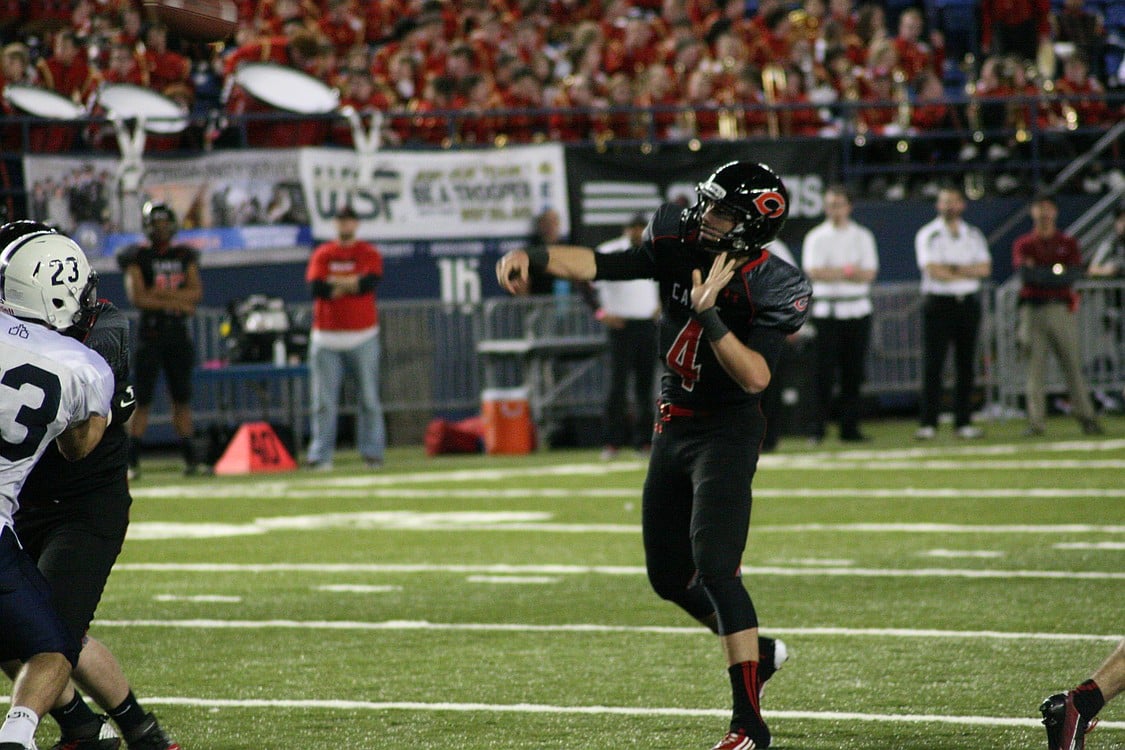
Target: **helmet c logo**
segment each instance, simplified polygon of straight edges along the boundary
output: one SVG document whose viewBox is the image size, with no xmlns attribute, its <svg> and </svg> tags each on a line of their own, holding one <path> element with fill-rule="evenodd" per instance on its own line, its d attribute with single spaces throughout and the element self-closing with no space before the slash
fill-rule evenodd
<svg viewBox="0 0 1125 750">
<path fill-rule="evenodd" d="M 785 213 L 786 203 L 784 196 L 778 192 L 774 191 L 770 191 L 759 194 L 754 200 L 753 204 L 762 215 L 772 219 L 781 217 Z"/>
</svg>

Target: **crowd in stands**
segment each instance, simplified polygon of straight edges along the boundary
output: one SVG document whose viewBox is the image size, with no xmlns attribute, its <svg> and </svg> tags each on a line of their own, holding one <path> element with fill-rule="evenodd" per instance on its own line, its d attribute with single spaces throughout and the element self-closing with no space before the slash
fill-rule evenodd
<svg viewBox="0 0 1125 750">
<path fill-rule="evenodd" d="M 0 0 L 1 85 L 34 83 L 91 108 L 102 83 L 128 83 L 153 89 L 196 115 L 219 111 L 234 115 L 255 111 L 253 98 L 238 90 L 235 72 L 245 62 L 269 62 L 299 69 L 339 92 L 340 102 L 361 113 L 384 112 L 383 139 L 391 144 L 424 145 L 636 141 L 849 134 L 859 144 L 870 138 L 872 159 L 893 159 L 905 149 L 891 138 L 935 132 L 960 132 L 955 142 L 919 140 L 909 157 L 917 166 L 933 160 L 1005 159 L 1027 142 L 1029 129 L 1059 132 L 1103 128 L 1123 117 L 1116 70 L 1108 70 L 1106 50 L 1114 43 L 1101 17 L 1081 0 L 986 0 L 978 4 L 974 38 L 947 40 L 941 11 L 930 3 L 757 0 L 547 0 L 237 0 L 241 24 L 226 45 L 189 44 L 172 36 L 138 0 Z M 259 132 L 256 145 L 304 145 L 289 139 L 350 144 L 353 130 L 341 119 L 331 128 Z M 222 128 L 213 124 L 187 146 L 224 138 Z M 1073 153 L 1076 142 L 1060 137 L 1058 150 Z"/>
</svg>

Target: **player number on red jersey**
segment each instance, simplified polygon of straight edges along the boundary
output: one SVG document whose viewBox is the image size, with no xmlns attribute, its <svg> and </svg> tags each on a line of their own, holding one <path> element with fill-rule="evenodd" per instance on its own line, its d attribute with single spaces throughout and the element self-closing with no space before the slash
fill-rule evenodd
<svg viewBox="0 0 1125 750">
<path fill-rule="evenodd" d="M 694 319 L 690 319 L 686 325 L 682 328 L 666 354 L 666 363 L 675 372 L 681 376 L 682 382 L 682 388 L 686 391 L 692 391 L 699 377 L 701 366 L 698 360 L 698 349 L 702 332 L 702 326 Z"/>
</svg>

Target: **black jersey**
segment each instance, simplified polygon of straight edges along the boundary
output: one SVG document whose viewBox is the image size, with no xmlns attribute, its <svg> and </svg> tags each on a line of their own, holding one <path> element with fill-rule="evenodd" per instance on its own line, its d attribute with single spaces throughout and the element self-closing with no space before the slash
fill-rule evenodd
<svg viewBox="0 0 1125 750">
<path fill-rule="evenodd" d="M 71 462 L 62 457 L 53 440 L 30 474 L 20 493 L 21 509 L 56 501 L 97 500 L 96 490 L 107 483 L 124 477 L 127 471 L 127 438 L 124 425 L 115 421 L 106 428 L 103 438 L 85 458 Z M 104 358 L 114 374 L 115 390 L 119 393 L 128 386 L 130 347 L 129 321 L 123 312 L 107 301 L 99 301 L 96 317 L 85 340 L 86 345 Z M 118 401 L 119 395 L 115 393 L 114 400 Z"/>
<path fill-rule="evenodd" d="M 179 289 L 185 285 L 190 267 L 199 265 L 199 253 L 194 247 L 176 243 L 161 251 L 148 244 L 129 245 L 120 251 L 117 257 L 118 264 L 123 272 L 133 265 L 138 267 L 146 287 L 160 289 Z M 150 332 L 158 332 L 172 326 L 186 326 L 187 314 L 168 310 L 147 310 L 141 310 L 140 321 L 140 331 L 143 339 Z"/>
<path fill-rule="evenodd" d="M 759 395 L 747 393 L 724 371 L 691 311 L 692 271 L 698 269 L 705 279 L 715 256 L 697 249 L 698 228 L 689 219 L 688 212 L 674 204 L 663 204 L 653 217 L 639 247 L 622 253 L 597 256 L 599 279 L 656 278 L 663 306 L 659 330 L 660 354 L 664 370 L 661 382 L 661 400 L 691 409 L 710 410 L 741 405 L 757 400 Z M 799 270 L 763 250 L 737 270 L 733 279 L 720 294 L 716 304 L 722 321 L 741 342 L 764 357 L 772 372 L 785 336 L 798 330 L 806 319 L 812 286 Z"/>
</svg>

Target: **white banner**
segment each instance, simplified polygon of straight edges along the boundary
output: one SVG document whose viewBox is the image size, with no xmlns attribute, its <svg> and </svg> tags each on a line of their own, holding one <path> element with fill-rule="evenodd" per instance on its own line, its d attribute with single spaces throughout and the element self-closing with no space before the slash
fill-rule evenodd
<svg viewBox="0 0 1125 750">
<path fill-rule="evenodd" d="M 119 160 L 115 155 L 79 156 L 26 155 L 24 161 L 25 184 L 29 187 L 29 217 L 48 222 L 79 238 L 84 247 L 96 254 L 112 235 L 138 231 L 140 224 L 140 209 L 146 199 L 167 202 L 177 213 L 183 229 L 219 229 L 266 225 L 302 226 L 309 222 L 298 180 L 298 153 L 296 149 L 265 151 L 236 151 L 218 152 L 187 158 L 151 158 L 144 161 L 144 176 L 137 193 L 120 192 L 115 173 Z"/>
<path fill-rule="evenodd" d="M 341 207 L 350 204 L 361 219 L 360 236 L 375 241 L 429 239 L 476 239 L 529 236 L 534 217 L 548 207 L 560 214 L 562 235 L 568 234 L 570 226 L 563 147 L 553 144 L 484 151 L 418 152 L 381 151 L 367 156 L 339 149 L 302 149 L 300 153 L 300 176 L 314 236 L 322 240 L 336 236 L 332 218 Z"/>
</svg>

